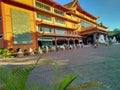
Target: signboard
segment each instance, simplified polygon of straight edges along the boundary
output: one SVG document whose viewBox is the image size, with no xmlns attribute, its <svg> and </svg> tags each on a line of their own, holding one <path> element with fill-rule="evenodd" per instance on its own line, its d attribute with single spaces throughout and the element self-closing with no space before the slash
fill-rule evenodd
<svg viewBox="0 0 120 90">
<path fill-rule="evenodd" d="M 11 20 L 12 18 L 12 24 L 13 32 L 14 44 L 32 44 L 32 36 L 31 32 L 30 19 L 30 14 L 26 12 L 20 11 L 22 10 L 11 9 L 11 14 L 12 16 Z"/>
<path fill-rule="evenodd" d="M 42 37 L 38 38 L 38 41 L 54 41 L 54 38 L 50 37 Z"/>
</svg>

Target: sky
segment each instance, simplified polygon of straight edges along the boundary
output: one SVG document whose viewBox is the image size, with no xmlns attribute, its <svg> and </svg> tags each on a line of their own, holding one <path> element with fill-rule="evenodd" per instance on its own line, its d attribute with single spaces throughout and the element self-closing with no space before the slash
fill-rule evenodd
<svg viewBox="0 0 120 90">
<path fill-rule="evenodd" d="M 103 24 L 104 25 L 110 28 L 107 29 L 111 31 L 117 28 L 120 29 L 120 0 L 78 0 L 80 5 L 84 10 L 97 17 L 98 16 L 102 17 L 96 21 L 99 23 L 102 22 Z M 54 1 L 59 3 L 63 5 L 72 1 L 74 0 L 54 0 Z"/>
</svg>

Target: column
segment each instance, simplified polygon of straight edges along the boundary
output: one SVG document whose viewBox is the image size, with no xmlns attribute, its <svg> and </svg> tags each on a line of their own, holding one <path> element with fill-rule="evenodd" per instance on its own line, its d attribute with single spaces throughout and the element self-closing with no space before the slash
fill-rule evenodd
<svg viewBox="0 0 120 90">
<path fill-rule="evenodd" d="M 57 46 L 57 40 L 55 36 L 55 46 Z"/>
<path fill-rule="evenodd" d="M 73 45 L 75 49 L 75 38 L 71 39 L 73 40 Z"/>
<path fill-rule="evenodd" d="M 69 37 L 67 40 L 67 44 L 69 45 Z"/>
<path fill-rule="evenodd" d="M 75 39 L 71 39 L 73 40 L 73 44 L 75 44 Z"/>
<path fill-rule="evenodd" d="M 97 33 L 94 33 L 93 36 L 93 40 L 95 44 L 96 41 Z"/>
</svg>

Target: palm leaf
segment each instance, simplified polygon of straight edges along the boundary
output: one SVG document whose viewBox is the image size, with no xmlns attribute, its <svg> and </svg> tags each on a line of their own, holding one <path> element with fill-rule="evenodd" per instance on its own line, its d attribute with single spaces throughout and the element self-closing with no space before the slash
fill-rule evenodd
<svg viewBox="0 0 120 90">
<path fill-rule="evenodd" d="M 64 90 L 71 84 L 74 79 L 76 79 L 77 75 L 67 75 L 61 83 L 60 82 L 59 90 Z"/>
<path fill-rule="evenodd" d="M 16 77 L 19 82 L 19 85 L 20 83 L 22 87 L 21 90 L 24 90 L 25 88 L 27 79 L 30 74 L 35 67 L 36 69 L 36 65 L 37 66 L 39 61 L 41 57 L 41 55 L 37 60 L 34 65 L 27 67 L 20 67 L 12 70 L 12 74 L 16 76 Z"/>
<path fill-rule="evenodd" d="M 35 65 L 38 65 L 39 61 L 42 57 L 42 53 L 37 60 L 36 59 Z"/>
</svg>

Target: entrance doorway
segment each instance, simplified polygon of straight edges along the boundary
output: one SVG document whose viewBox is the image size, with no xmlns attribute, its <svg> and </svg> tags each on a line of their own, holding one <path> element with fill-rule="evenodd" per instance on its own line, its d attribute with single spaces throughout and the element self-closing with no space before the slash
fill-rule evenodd
<svg viewBox="0 0 120 90">
<path fill-rule="evenodd" d="M 92 44 L 94 43 L 93 34 L 89 35 L 87 35 L 86 38 L 83 38 L 83 42 L 85 45 Z"/>
<path fill-rule="evenodd" d="M 40 37 L 42 38 L 38 38 L 38 45 L 41 46 L 50 46 L 55 45 L 55 42 L 53 38 L 49 37 Z"/>
<path fill-rule="evenodd" d="M 57 41 L 57 45 L 61 45 L 66 44 L 69 42 L 65 39 L 58 39 Z"/>
</svg>

